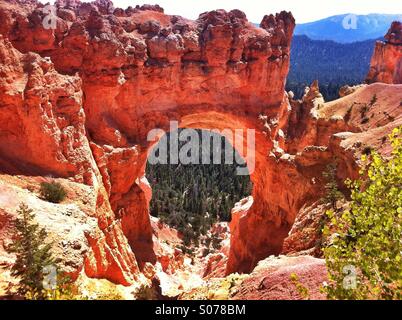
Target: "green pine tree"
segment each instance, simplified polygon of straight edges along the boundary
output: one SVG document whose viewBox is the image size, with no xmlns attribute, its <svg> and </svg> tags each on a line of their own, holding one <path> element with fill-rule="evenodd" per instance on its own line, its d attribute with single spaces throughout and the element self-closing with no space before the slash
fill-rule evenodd
<svg viewBox="0 0 402 320">
<path fill-rule="evenodd" d="M 324 198 L 324 202 L 327 203 L 331 204 L 332 208 L 336 211 L 336 205 L 337 201 L 343 199 L 344 195 L 339 190 L 338 185 L 336 179 L 336 164 L 332 163 L 328 165 L 326 170 L 323 174 L 323 175 L 327 182 L 325 186 L 326 194 Z"/>
<path fill-rule="evenodd" d="M 34 222 L 35 216 L 32 210 L 25 204 L 21 204 L 17 212 L 19 216 L 15 222 L 15 233 L 12 240 L 13 242 L 7 247 L 7 251 L 16 255 L 16 259 L 15 263 L 11 268 L 11 274 L 19 279 L 19 283 L 17 289 L 17 293 L 25 297 L 32 299 L 45 299 L 46 295 L 43 284 L 44 276 L 44 268 L 55 264 L 51 251 L 52 244 L 47 241 L 47 232 L 36 223 Z"/>
</svg>

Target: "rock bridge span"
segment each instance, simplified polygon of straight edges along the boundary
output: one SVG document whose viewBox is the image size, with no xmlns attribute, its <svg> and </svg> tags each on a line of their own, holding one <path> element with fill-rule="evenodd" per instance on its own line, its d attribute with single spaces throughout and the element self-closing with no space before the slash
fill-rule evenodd
<svg viewBox="0 0 402 320">
<path fill-rule="evenodd" d="M 254 205 L 233 217 L 231 246 L 227 272 L 248 272 L 261 259 L 271 254 L 278 254 L 300 208 L 314 192 L 320 194 L 320 185 L 312 182 L 313 173 L 323 164 L 307 163 L 308 170 L 302 174 L 304 163 L 281 158 L 287 148 L 286 133 L 291 121 L 291 107 L 284 89 L 289 66 L 290 45 L 295 22 L 291 14 L 286 12 L 264 16 L 259 29 L 250 23 L 243 12 L 218 10 L 201 14 L 195 22 L 181 17 L 165 15 L 159 6 L 148 6 L 114 10 L 110 1 L 101 0 L 91 3 L 63 0 L 56 1 L 55 29 L 45 29 L 42 21 L 47 17 L 42 5 L 34 1 L 0 1 L 0 63 L 3 79 L 0 83 L 1 101 L 0 123 L 3 129 L 0 138 L 0 159 L 14 165 L 3 166 L 1 171 L 30 175 L 51 175 L 93 186 L 97 193 L 96 213 L 100 234 L 89 238 L 91 249 L 85 263 L 85 271 L 90 276 L 109 279 L 118 283 L 129 284 L 143 264 L 157 261 L 148 209 L 151 191 L 143 178 L 150 145 L 146 138 L 149 131 L 156 128 L 167 130 L 171 120 L 179 122 L 180 127 L 208 129 L 256 129 L 255 169 L 252 176 Z"/>
</svg>

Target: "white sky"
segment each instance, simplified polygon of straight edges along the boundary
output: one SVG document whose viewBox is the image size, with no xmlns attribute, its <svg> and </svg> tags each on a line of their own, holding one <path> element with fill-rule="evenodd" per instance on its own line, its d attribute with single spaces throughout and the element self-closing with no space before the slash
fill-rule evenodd
<svg viewBox="0 0 402 320">
<path fill-rule="evenodd" d="M 130 5 L 134 7 L 138 4 L 148 3 L 153 4 L 157 3 L 165 9 L 165 13 L 170 14 L 175 14 L 192 19 L 196 19 L 200 13 L 216 9 L 224 9 L 228 10 L 235 9 L 240 9 L 246 13 L 249 21 L 259 23 L 265 14 L 280 12 L 282 10 L 291 11 L 296 19 L 297 23 L 301 23 L 313 21 L 328 17 L 334 15 L 348 13 L 360 14 L 379 13 L 387 13 L 402 14 L 402 0 L 186 0 L 144 0 L 140 1 L 134 0 L 112 0 L 116 7 L 126 8 Z M 55 1 L 49 0 L 39 0 L 44 3 L 48 2 L 52 3 Z"/>
</svg>

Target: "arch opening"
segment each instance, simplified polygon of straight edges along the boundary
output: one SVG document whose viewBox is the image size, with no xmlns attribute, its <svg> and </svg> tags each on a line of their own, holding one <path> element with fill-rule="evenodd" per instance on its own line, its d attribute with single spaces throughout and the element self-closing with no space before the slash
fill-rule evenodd
<svg viewBox="0 0 402 320">
<path fill-rule="evenodd" d="M 229 244 L 229 224 L 231 220 L 231 212 L 236 203 L 252 194 L 252 184 L 248 164 L 228 139 L 215 130 L 177 128 L 161 136 L 158 142 L 152 146 L 148 156 L 146 171 L 146 176 L 152 188 L 152 200 L 150 200 L 149 212 L 153 220 L 158 221 L 178 231 L 181 242 L 178 246 L 184 253 L 194 256 L 197 252 L 202 256 L 228 248 Z M 230 137 L 230 132 L 226 130 L 226 135 Z"/>
<path fill-rule="evenodd" d="M 188 109 L 179 116 L 157 114 L 149 115 L 138 135 L 143 142 L 140 148 L 133 152 L 131 159 L 122 160 L 135 170 L 132 174 L 124 177 L 126 187 L 130 186 L 122 197 L 120 192 L 116 201 L 112 202 L 113 209 L 117 212 L 122 212 L 121 221 L 123 232 L 134 254 L 141 270 L 147 262 L 154 264 L 161 260 L 160 245 L 155 229 L 155 225 L 149 214 L 152 196 L 152 190 L 146 175 L 147 163 L 151 153 L 160 143 L 167 132 L 173 132 L 178 129 L 196 129 L 216 131 L 222 134 L 238 152 L 246 165 L 238 166 L 248 169 L 248 174 L 253 185 L 251 196 L 246 201 L 235 207 L 230 225 L 230 238 L 228 242 L 226 274 L 237 272 L 249 272 L 260 259 L 272 254 L 279 254 L 282 249 L 282 244 L 290 229 L 294 214 L 292 208 L 298 204 L 287 192 L 282 192 L 276 185 L 277 181 L 284 179 L 291 185 L 292 176 L 286 175 L 282 167 L 286 163 L 278 162 L 267 154 L 267 150 L 272 150 L 273 142 L 269 137 L 277 133 L 273 132 L 269 135 L 264 130 L 257 115 L 240 113 L 226 112 L 222 109 L 200 108 L 196 112 Z M 257 235 L 249 238 L 251 227 Z M 185 160 L 191 159 L 191 154 Z M 157 153 L 156 158 L 160 158 Z"/>
</svg>

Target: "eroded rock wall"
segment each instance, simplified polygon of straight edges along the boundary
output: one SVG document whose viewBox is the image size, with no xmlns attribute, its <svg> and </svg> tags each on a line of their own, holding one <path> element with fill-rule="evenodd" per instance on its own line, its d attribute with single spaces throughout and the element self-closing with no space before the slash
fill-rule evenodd
<svg viewBox="0 0 402 320">
<path fill-rule="evenodd" d="M 392 24 L 388 32 L 385 36 L 385 41 L 377 41 L 374 53 L 371 60 L 370 69 L 366 81 L 368 83 L 381 82 L 391 84 L 402 84 L 402 22 L 395 21 Z"/>
<path fill-rule="evenodd" d="M 0 115 L 1 132 L 0 137 L 0 154 L 1 174 L 33 176 L 40 176 L 46 178 L 64 178 L 91 187 L 93 199 L 84 211 L 90 217 L 96 216 L 98 225 L 85 233 L 91 250 L 85 252 L 86 258 L 84 262 L 87 274 L 97 277 L 105 277 L 121 283 L 127 284 L 134 280 L 133 276 L 138 270 L 136 260 L 121 229 L 120 223 L 111 209 L 106 191 L 102 183 L 101 176 L 91 151 L 85 128 L 85 114 L 82 104 L 81 79 L 77 76 L 60 75 L 55 69 L 51 61 L 34 53 L 23 54 L 16 50 L 9 41 L 0 35 Z M 22 202 L 33 202 L 29 196 L 15 197 L 4 187 L 1 194 L 6 197 L 18 199 Z M 18 206 L 2 201 L 6 213 L 12 216 Z M 61 228 L 56 238 L 60 244 L 68 237 Z M 75 277 L 84 266 L 78 264 L 70 271 Z M 39 209 L 43 201 L 38 199 Z"/>
</svg>

